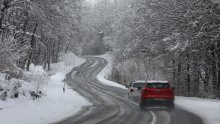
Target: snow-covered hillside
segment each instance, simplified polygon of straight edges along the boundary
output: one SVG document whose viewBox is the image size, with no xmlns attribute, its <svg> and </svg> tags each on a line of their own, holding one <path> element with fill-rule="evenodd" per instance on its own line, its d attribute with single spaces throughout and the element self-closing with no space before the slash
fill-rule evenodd
<svg viewBox="0 0 220 124">
<path fill-rule="evenodd" d="M 97 75 L 97 79 L 104 84 L 113 86 L 118 87 L 124 89 L 126 89 L 125 86 L 115 82 L 108 80 L 107 81 L 107 77 L 111 74 L 113 61 L 114 59 L 113 55 L 111 53 L 107 53 L 105 54 L 97 57 L 100 57 L 106 59 L 108 61 L 108 65 Z"/>
<path fill-rule="evenodd" d="M 79 65 L 86 60 L 79 58 L 72 53 L 63 54 L 60 58 L 61 62 L 51 65 L 51 72 L 52 76 L 48 77 L 49 78 L 46 86 L 44 86 L 45 92 L 45 96 L 35 100 L 32 100 L 30 96 L 29 97 L 21 95 L 19 98 L 15 99 L 8 98 L 5 102 L 0 100 L 0 124 L 25 124 L 23 123 L 32 124 L 42 124 L 51 123 L 57 121 L 66 117 L 74 114 L 80 110 L 82 106 L 92 105 L 89 102 L 77 93 L 67 87 L 65 93 L 63 93 L 63 87 L 64 85 L 63 80 L 68 72 L 74 67 Z M 32 65 L 31 69 L 32 71 L 28 72 L 32 74 L 37 74 L 37 72 L 45 72 L 41 67 L 37 67 Z M 25 91 L 29 90 L 33 87 L 31 82 L 27 82 L 23 81 L 21 84 L 25 86 L 21 88 Z M 1 79 L 2 80 L 4 79 L 4 75 L 2 74 Z"/>
</svg>

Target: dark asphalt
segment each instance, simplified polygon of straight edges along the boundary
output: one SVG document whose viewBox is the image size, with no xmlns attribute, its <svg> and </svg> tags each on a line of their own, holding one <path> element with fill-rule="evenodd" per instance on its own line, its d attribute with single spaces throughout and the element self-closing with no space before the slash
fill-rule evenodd
<svg viewBox="0 0 220 124">
<path fill-rule="evenodd" d="M 100 82 L 96 79 L 96 75 L 107 65 L 107 61 L 101 58 L 97 57 L 87 57 L 86 59 L 87 61 L 80 66 L 75 68 L 69 73 L 68 73 L 66 77 L 66 81 L 70 87 L 71 87 L 79 93 L 90 101 L 94 105 L 88 106 L 83 107 L 81 111 L 71 117 L 62 120 L 55 124 L 203 124 L 203 122 L 200 118 L 193 114 L 184 110 L 182 110 L 177 107 L 173 110 L 161 109 L 152 109 L 140 110 L 138 105 L 138 101 L 133 101 L 128 99 L 126 90 L 119 88 L 105 85 Z"/>
</svg>

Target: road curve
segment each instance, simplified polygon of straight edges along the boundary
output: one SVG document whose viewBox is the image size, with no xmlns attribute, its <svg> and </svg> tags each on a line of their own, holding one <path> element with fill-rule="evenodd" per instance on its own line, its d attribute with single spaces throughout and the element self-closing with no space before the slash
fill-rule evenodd
<svg viewBox="0 0 220 124">
<path fill-rule="evenodd" d="M 74 68 L 71 72 L 66 75 L 66 81 L 70 87 L 71 87 L 91 102 L 94 105 L 90 106 L 83 107 L 81 111 L 71 117 L 62 120 L 55 124 L 203 124 L 203 122 L 200 118 L 195 115 L 191 113 L 177 108 L 171 111 L 160 109 L 145 110 L 143 111 L 140 110 L 137 101 L 132 101 L 127 98 L 127 94 L 126 90 L 119 88 L 105 85 L 100 82 L 96 79 L 96 75 L 107 65 L 107 60 L 97 57 L 86 57 L 86 62 L 81 65 L 81 66 Z"/>
</svg>

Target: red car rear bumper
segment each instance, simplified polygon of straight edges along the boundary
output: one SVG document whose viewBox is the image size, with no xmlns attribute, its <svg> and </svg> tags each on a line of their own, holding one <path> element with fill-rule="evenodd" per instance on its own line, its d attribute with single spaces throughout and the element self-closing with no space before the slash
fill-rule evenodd
<svg viewBox="0 0 220 124">
<path fill-rule="evenodd" d="M 148 95 L 146 96 L 142 96 L 143 101 L 145 99 L 152 99 L 156 98 L 161 99 L 173 99 L 174 101 L 175 97 L 173 96 L 169 96 L 165 95 L 167 96 L 161 95 Z"/>
<path fill-rule="evenodd" d="M 165 106 L 163 105 L 168 106 L 169 106 L 173 107 L 174 105 L 174 97 L 146 97 L 148 98 L 141 99 L 141 104 L 145 106 Z"/>
</svg>

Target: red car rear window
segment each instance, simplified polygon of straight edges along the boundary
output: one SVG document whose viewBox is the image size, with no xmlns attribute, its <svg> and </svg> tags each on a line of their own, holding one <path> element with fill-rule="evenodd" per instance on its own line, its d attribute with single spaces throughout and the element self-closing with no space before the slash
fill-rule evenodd
<svg viewBox="0 0 220 124">
<path fill-rule="evenodd" d="M 170 88 L 170 85 L 167 83 L 147 83 L 147 87 L 150 88 L 155 88 L 159 89 L 166 88 Z"/>
</svg>

